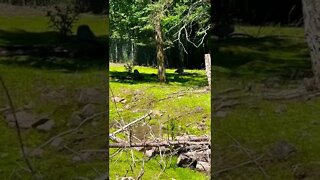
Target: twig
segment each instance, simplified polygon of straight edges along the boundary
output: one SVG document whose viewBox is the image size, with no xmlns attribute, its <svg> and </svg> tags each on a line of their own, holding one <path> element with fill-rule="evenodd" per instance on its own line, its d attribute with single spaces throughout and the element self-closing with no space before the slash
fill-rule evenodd
<svg viewBox="0 0 320 180">
<path fill-rule="evenodd" d="M 118 110 L 117 103 L 114 101 L 113 100 L 115 107 L 116 111 L 122 122 L 123 123 L 124 123 L 123 120 L 123 118 L 120 114 Z M 115 98 L 114 94 L 110 86 L 109 88 L 113 99 L 114 98 Z"/>
<path fill-rule="evenodd" d="M 249 158 L 252 162 L 253 161 L 257 168 L 261 171 L 265 178 L 265 179 L 269 179 L 269 177 L 261 166 L 256 160 L 257 159 L 252 158 L 252 157 L 248 151 L 247 150 L 247 149 L 242 146 L 240 142 L 228 133 L 224 132 L 224 134 L 225 134 L 231 138 L 240 148 Z"/>
<path fill-rule="evenodd" d="M 64 145 L 64 148 L 76 155 L 80 157 L 81 160 L 88 162 L 87 160 L 83 158 L 81 154 L 70 148 L 66 145 Z M 91 165 L 89 163 L 90 166 L 97 175 L 100 175 L 100 172 L 95 168 Z"/>
<path fill-rule="evenodd" d="M 234 166 L 223 169 L 213 172 L 213 176 L 220 175 L 218 174 L 224 173 L 231 170 L 238 168 L 242 166 L 244 166 L 255 162 L 252 160 L 248 160 L 250 161 L 243 162 Z M 261 155 L 261 156 L 255 159 L 255 161 L 259 160 L 265 155 Z"/>
<path fill-rule="evenodd" d="M 85 119 L 76 127 L 60 133 L 54 136 L 47 141 L 45 142 L 37 148 L 35 149 L 40 149 L 44 147 L 54 140 L 55 139 L 59 137 L 64 136 L 78 130 L 78 129 L 88 121 L 93 119 L 105 113 L 106 112 L 99 112 L 101 113 L 97 113 Z"/>
<path fill-rule="evenodd" d="M 142 175 L 143 176 L 145 171 L 144 170 L 144 162 L 145 162 L 143 158 L 142 160 L 142 165 L 139 175 L 138 174 L 137 180 L 138 180 L 142 179 Z"/>
<path fill-rule="evenodd" d="M 35 174 L 35 171 L 31 165 L 30 161 L 29 160 L 26 155 L 23 141 L 21 133 L 21 130 L 19 125 L 18 120 L 16 116 L 16 112 L 10 95 L 8 90 L 1 76 L 0 75 L 0 80 L 6 95 L 9 102 L 9 105 L 13 114 L 13 116 L 15 123 L 16 128 L 19 142 L 23 157 L 29 169 L 32 174 Z"/>
</svg>

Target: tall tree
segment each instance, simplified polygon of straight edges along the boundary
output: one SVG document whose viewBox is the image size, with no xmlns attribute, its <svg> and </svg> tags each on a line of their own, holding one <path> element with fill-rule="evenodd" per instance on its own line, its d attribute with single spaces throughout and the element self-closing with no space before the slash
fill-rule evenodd
<svg viewBox="0 0 320 180">
<path fill-rule="evenodd" d="M 137 41 L 156 45 L 157 53 L 158 75 L 160 82 L 165 82 L 165 50 L 174 46 L 174 42 L 178 42 L 187 54 L 186 43 L 188 43 L 196 47 L 200 47 L 204 42 L 207 33 L 211 26 L 209 21 L 210 17 L 210 1 L 206 0 L 127 0 L 123 1 L 117 0 L 111 0 L 110 2 L 111 38 L 122 38 L 134 39 Z"/>
<path fill-rule="evenodd" d="M 310 49 L 310 53 L 312 64 L 312 68 L 314 76 L 314 82 L 317 89 L 320 89 L 320 1 L 318 0 L 302 0 L 303 8 L 304 21 L 305 33 L 307 42 Z"/>
</svg>

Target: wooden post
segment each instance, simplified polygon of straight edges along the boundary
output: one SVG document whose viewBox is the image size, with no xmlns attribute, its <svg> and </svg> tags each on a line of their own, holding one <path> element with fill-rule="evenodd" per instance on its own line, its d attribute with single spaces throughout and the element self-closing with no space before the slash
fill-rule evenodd
<svg viewBox="0 0 320 180">
<path fill-rule="evenodd" d="M 205 54 L 205 59 L 206 73 L 208 81 L 208 86 L 210 90 L 211 88 L 211 55 L 209 54 Z"/>
</svg>

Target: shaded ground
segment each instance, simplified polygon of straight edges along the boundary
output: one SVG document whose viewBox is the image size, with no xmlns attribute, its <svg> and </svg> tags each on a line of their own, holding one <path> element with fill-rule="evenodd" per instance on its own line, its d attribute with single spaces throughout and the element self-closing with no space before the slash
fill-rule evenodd
<svg viewBox="0 0 320 180">
<path fill-rule="evenodd" d="M 317 132 L 319 121 L 319 98 L 315 96 L 310 98 L 311 94 L 318 92 L 306 92 L 302 78 L 311 76 L 310 62 L 307 45 L 304 40 L 303 29 L 295 28 L 263 27 L 264 31 L 255 39 L 237 38 L 215 43 L 218 49 L 215 53 L 213 84 L 213 124 L 212 129 L 215 151 L 213 151 L 213 174 L 216 179 L 264 179 L 268 178 L 273 179 L 319 179 L 319 156 L 318 152 L 320 148 L 318 142 L 320 138 Z M 260 29 L 256 27 L 240 27 L 243 31 L 255 35 Z"/>
<path fill-rule="evenodd" d="M 26 128 L 22 130 L 22 137 L 27 148 L 31 164 L 37 172 L 37 176 L 43 179 L 80 179 L 87 178 L 92 179 L 101 177 L 106 174 L 105 151 L 107 110 L 106 105 L 107 101 L 105 91 L 107 82 L 104 57 L 100 56 L 88 58 L 77 53 L 89 48 L 75 41 L 64 44 L 58 44 L 56 39 L 57 35 L 49 29 L 47 19 L 43 16 L 43 12 L 36 9 L 32 11 L 17 7 L 17 11 L 10 11 L 4 6 L 0 6 L 0 52 L 0 74 L 8 88 L 21 121 L 28 121 L 22 125 Z M 0 179 L 34 179 L 26 169 L 25 163 L 22 158 L 15 129 L 12 126 L 12 114 L 7 110 L 8 102 L 2 88 L 0 88 L 0 154 L 1 158 L 0 165 Z M 79 24 L 88 24 L 103 45 L 106 45 L 107 28 L 106 17 L 87 15 L 83 14 L 73 30 L 74 32 Z M 73 52 L 64 57 L 55 52 L 56 48 Z M 53 139 L 49 139 L 63 132 L 70 132 Z M 30 151 L 35 148 L 40 148 L 40 151 Z"/>
</svg>

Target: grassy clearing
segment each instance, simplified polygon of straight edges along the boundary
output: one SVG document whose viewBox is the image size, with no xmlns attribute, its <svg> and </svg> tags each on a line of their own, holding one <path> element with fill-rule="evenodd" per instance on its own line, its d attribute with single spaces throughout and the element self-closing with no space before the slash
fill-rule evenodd
<svg viewBox="0 0 320 180">
<path fill-rule="evenodd" d="M 106 88 L 104 76 L 104 71 L 92 69 L 75 73 L 64 73 L 46 69 L 39 69 L 27 67 L 18 67 L 14 66 L 0 65 L 0 73 L 7 84 L 16 107 L 20 108 L 24 105 L 32 103 L 32 112 L 38 114 L 48 114 L 54 112 L 50 117 L 55 121 L 56 125 L 51 131 L 46 133 L 38 131 L 34 129 L 23 130 L 23 138 L 27 147 L 36 147 L 58 133 L 70 129 L 67 125 L 72 112 L 78 109 L 77 98 L 77 89 L 91 87 Z M 77 163 L 72 160 L 74 154 L 65 150 L 59 151 L 46 146 L 42 159 L 32 159 L 32 163 L 36 170 L 40 172 L 46 178 L 58 179 L 63 178 L 71 179 L 79 176 L 90 177 L 95 177 L 97 176 L 91 168 L 92 165 L 101 172 L 105 172 L 105 162 L 102 155 L 97 159 L 90 162 Z M 25 166 L 21 158 L 15 128 L 9 128 L 2 115 L 0 127 L 2 133 L 0 139 L 2 160 L 0 164 L 0 175 L 1 179 L 5 179 L 9 177 L 19 165 Z M 101 117 L 95 120 L 98 126 L 93 126 L 89 123 L 82 128 L 85 137 L 88 136 L 97 135 L 97 138 L 87 139 L 77 145 L 73 144 L 74 139 L 78 136 L 77 133 L 66 136 L 65 141 L 68 145 L 76 150 L 93 148 L 91 149 L 103 148 L 105 141 L 104 136 L 100 134 L 105 132 L 106 117 Z M 65 89 L 68 95 L 65 99 L 66 103 L 62 104 L 45 100 L 41 95 L 43 89 L 56 90 L 60 88 Z M 18 170 L 12 176 L 12 178 L 18 178 L 19 175 L 28 179 L 28 173 Z M 0 106 L 3 107 L 8 103 L 1 88 Z M 101 112 L 104 107 L 100 106 Z"/>
<path fill-rule="evenodd" d="M 168 69 L 167 72 L 169 83 L 160 85 L 157 81 L 155 75 L 158 69 L 145 67 L 133 67 L 139 70 L 144 79 L 140 81 L 127 80 L 118 82 L 113 79 L 110 83 L 110 87 L 114 96 L 127 99 L 125 104 L 117 103 L 118 109 L 125 122 L 129 122 L 143 115 L 150 110 L 159 110 L 163 115 L 154 117 L 148 121 L 157 137 L 166 138 L 171 135 L 176 136 L 186 134 L 193 134 L 197 135 L 210 134 L 210 92 L 196 93 L 196 90 L 204 90 L 206 83 L 206 78 L 204 70 L 185 70 L 190 74 L 184 75 L 180 75 L 174 74 L 174 69 Z M 110 176 L 113 180 L 117 175 L 124 176 L 128 170 L 128 176 L 136 177 L 139 174 L 142 162 L 138 162 L 132 174 L 129 164 L 132 163 L 130 151 L 126 151 L 114 157 L 110 161 Z M 170 162 L 170 158 L 165 158 L 167 165 L 165 172 L 158 177 L 161 179 L 168 179 L 172 178 L 179 179 L 208 179 L 208 175 L 193 170 L 176 167 L 176 156 Z M 161 171 L 161 162 L 158 156 L 146 162 L 144 179 L 153 179 L 159 175 Z M 109 115 L 110 132 L 116 130 L 115 121 L 120 119 L 117 113 L 114 103 L 109 100 L 110 106 L 110 117 Z M 127 72 L 122 64 L 111 64 L 110 69 L 110 76 L 126 76 Z M 133 129 L 134 134 L 143 140 L 144 132 L 150 131 L 142 126 L 138 126 Z M 134 151 L 135 159 L 142 157 L 142 154 Z M 110 149 L 110 155 L 114 153 L 115 149 Z M 181 92 L 181 96 L 177 96 L 177 92 Z M 169 98 L 164 100 L 158 101 L 164 98 Z"/>
<path fill-rule="evenodd" d="M 9 8 L 17 12 L 12 14 L 12 11 L 7 11 L 8 7 L 4 6 L 0 6 L 1 13 L 0 14 L 0 45 L 27 45 L 42 44 L 51 45 L 57 43 L 57 34 L 49 27 L 48 18 L 44 15 L 46 15 L 46 10 L 42 9 L 21 10 L 21 7 L 17 7 Z M 75 34 L 78 26 L 84 24 L 89 26 L 96 36 L 100 39 L 104 40 L 107 38 L 109 27 L 107 22 L 108 20 L 107 16 L 99 16 L 87 14 L 80 14 L 79 20 L 75 24 L 73 28 L 73 34 Z"/>
<path fill-rule="evenodd" d="M 270 27 L 262 27 L 258 38 L 235 38 L 215 43 L 216 50 L 214 54 L 213 91 L 213 98 L 220 96 L 233 97 L 241 95 L 247 95 L 237 99 L 242 105 L 229 109 L 225 109 L 227 116 L 223 117 L 214 112 L 212 135 L 214 144 L 217 150 L 213 152 L 214 161 L 213 172 L 239 164 L 249 159 L 239 148 L 235 147 L 235 142 L 225 134 L 226 132 L 234 137 L 256 157 L 262 154 L 266 154 L 274 143 L 282 140 L 287 141 L 294 145 L 297 150 L 295 154 L 287 160 L 278 161 L 266 156 L 259 162 L 271 179 L 296 179 L 303 174 L 310 179 L 317 179 L 319 175 L 319 141 L 320 137 L 318 132 L 319 124 L 319 112 L 320 102 L 318 97 L 308 101 L 302 100 L 270 101 L 259 98 L 265 92 L 271 91 L 278 92 L 282 90 L 295 89 L 301 87 L 303 78 L 311 75 L 311 65 L 302 28 Z M 239 167 L 219 175 L 219 179 L 264 179 L 263 174 L 254 164 Z M 237 31 L 257 35 L 260 27 L 238 27 Z M 218 93 L 230 88 L 238 88 L 241 90 L 222 95 Z M 220 102 L 213 102 L 214 107 Z"/>
<path fill-rule="evenodd" d="M 78 101 L 79 95 L 79 91 L 84 88 L 98 88 L 105 91 L 107 85 L 105 63 L 95 59 L 88 61 L 83 60 L 51 57 L 13 56 L 11 57 L 0 57 L 0 74 L 6 83 L 14 102 L 16 108 L 21 108 L 26 105 L 30 106 L 30 113 L 37 115 L 49 115 L 50 119 L 54 120 L 55 124 L 54 128 L 48 132 L 42 132 L 34 128 L 22 130 L 22 134 L 25 145 L 29 148 L 35 148 L 55 135 L 63 131 L 70 129 L 68 125 L 72 113 L 79 110 L 82 106 Z M 32 11 L 17 8 L 16 15 L 13 11 L 5 10 L 6 7 L 1 6 L 0 21 L 0 45 L 26 45 L 43 44 L 52 45 L 56 40 L 56 34 L 52 32 L 48 27 L 47 20 L 41 11 L 36 10 Z M 60 146 L 61 149 L 47 146 L 43 148 L 43 155 L 39 158 L 34 157 L 30 158 L 32 164 L 38 173 L 42 175 L 43 179 L 74 179 L 86 177 L 92 179 L 100 176 L 95 172 L 96 170 L 100 173 L 106 173 L 105 153 L 99 153 L 95 155 L 87 161 L 82 161 L 78 162 L 73 159 L 75 154 Z M 0 179 L 35 179 L 29 175 L 31 174 L 22 169 L 26 166 L 22 158 L 15 129 L 8 127 L 2 112 L 0 118 L 0 128 L 1 132 L 0 139 Z M 83 126 L 76 132 L 65 136 L 63 143 L 73 150 L 77 152 L 84 149 L 105 149 L 107 115 L 101 115 Z M 83 14 L 77 24 L 88 24 L 96 35 L 100 38 L 107 36 L 107 18 L 103 17 Z M 0 108 L 5 107 L 8 103 L 2 88 L 0 88 Z M 63 92 L 62 98 L 46 98 L 42 95 L 48 93 Z M 101 104 L 97 106 L 97 111 L 101 112 L 106 111 L 105 105 Z M 77 26 L 73 28 L 76 30 Z"/>
</svg>

